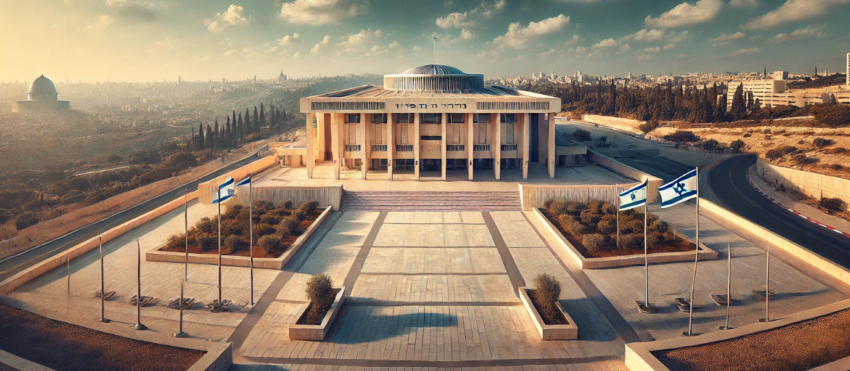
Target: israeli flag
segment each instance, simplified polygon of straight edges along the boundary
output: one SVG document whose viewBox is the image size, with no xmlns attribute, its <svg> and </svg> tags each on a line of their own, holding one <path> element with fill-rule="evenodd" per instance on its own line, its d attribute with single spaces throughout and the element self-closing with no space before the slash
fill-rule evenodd
<svg viewBox="0 0 850 371">
<path fill-rule="evenodd" d="M 234 180 L 232 177 L 228 177 L 218 188 L 218 197 L 213 202 L 213 204 L 223 202 L 234 196 L 235 191 Z"/>
<path fill-rule="evenodd" d="M 668 208 L 698 196 L 697 188 L 698 186 L 697 168 L 672 181 L 659 187 L 659 193 L 662 199 L 661 208 Z"/>
<path fill-rule="evenodd" d="M 647 197 L 647 180 L 645 182 L 631 188 L 619 194 L 619 199 L 620 203 L 619 210 L 623 211 L 642 206 L 646 203 Z"/>
<path fill-rule="evenodd" d="M 245 178 L 236 184 L 237 187 L 249 185 L 251 183 L 251 179 L 250 174 L 249 176 Z"/>
</svg>

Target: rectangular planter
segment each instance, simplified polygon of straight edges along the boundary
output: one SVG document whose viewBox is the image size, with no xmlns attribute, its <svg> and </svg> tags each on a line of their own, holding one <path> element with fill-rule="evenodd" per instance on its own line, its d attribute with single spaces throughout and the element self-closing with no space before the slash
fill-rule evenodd
<svg viewBox="0 0 850 371">
<path fill-rule="evenodd" d="M 323 222 L 333 210 L 332 206 L 328 206 L 301 236 L 278 258 L 254 258 L 254 268 L 276 269 L 281 270 L 306 242 L 311 235 L 320 227 Z M 151 261 L 181 263 L 185 263 L 186 255 L 182 252 L 174 252 L 158 251 L 164 245 L 160 245 L 146 253 L 146 261 Z M 218 265 L 218 254 L 201 254 L 189 253 L 189 263 Z M 231 266 L 250 267 L 250 257 L 238 256 L 232 256 L 222 255 L 222 265 L 227 266 Z"/>
<path fill-rule="evenodd" d="M 559 302 L 556 302 L 557 307 L 567 320 L 568 324 L 556 325 L 546 325 L 536 308 L 531 301 L 526 290 L 531 289 L 530 287 L 519 287 L 520 299 L 530 316 L 543 341 L 554 340 L 574 340 L 578 339 L 578 327 L 570 316 L 562 307 Z"/>
<path fill-rule="evenodd" d="M 322 321 L 321 325 L 311 325 L 297 324 L 297 322 L 289 327 L 289 336 L 290 340 L 299 340 L 322 341 L 329 331 L 336 317 L 340 311 L 345 298 L 344 295 L 345 287 L 334 287 L 339 290 L 331 307 Z M 306 314 L 311 302 L 304 304 L 297 317 L 299 321 Z"/>
<path fill-rule="evenodd" d="M 582 269 L 614 268 L 627 266 L 644 265 L 644 258 L 643 254 L 600 258 L 585 258 L 560 232 L 538 208 L 534 208 L 533 211 L 546 227 L 555 237 L 559 244 L 573 259 Z M 673 252 L 655 253 L 649 254 L 647 259 L 650 264 L 677 262 L 685 262 L 694 260 L 693 251 L 684 251 L 680 252 Z M 699 260 L 716 260 L 718 256 L 717 252 L 700 243 Z"/>
</svg>

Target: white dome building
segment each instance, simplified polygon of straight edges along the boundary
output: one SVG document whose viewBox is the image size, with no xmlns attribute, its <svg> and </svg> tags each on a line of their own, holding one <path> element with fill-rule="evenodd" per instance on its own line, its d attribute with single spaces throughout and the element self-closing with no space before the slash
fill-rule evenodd
<svg viewBox="0 0 850 371">
<path fill-rule="evenodd" d="M 12 108 L 12 112 L 22 113 L 29 112 L 58 111 L 70 109 L 70 101 L 58 101 L 58 94 L 54 82 L 42 75 L 33 81 L 27 93 L 27 100 L 15 102 Z"/>
</svg>

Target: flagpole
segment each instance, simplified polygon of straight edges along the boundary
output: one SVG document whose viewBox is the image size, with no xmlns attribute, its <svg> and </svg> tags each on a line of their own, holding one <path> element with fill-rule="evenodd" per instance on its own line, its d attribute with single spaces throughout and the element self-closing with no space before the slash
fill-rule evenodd
<svg viewBox="0 0 850 371">
<path fill-rule="evenodd" d="M 253 215 L 252 206 L 253 201 L 252 196 L 252 185 L 253 179 L 250 179 L 251 175 L 249 173 L 249 238 L 250 260 L 250 275 L 251 305 L 254 306 L 254 287 L 253 264 L 253 234 L 252 219 Z"/>
<path fill-rule="evenodd" d="M 184 224 L 185 246 L 185 254 L 184 275 L 184 281 L 188 279 L 188 259 L 189 255 L 188 248 L 188 188 L 185 189 L 186 194 L 184 196 Z"/>
<path fill-rule="evenodd" d="M 727 262 L 727 300 L 726 322 L 724 330 L 729 330 L 730 313 L 731 293 L 731 243 L 727 238 L 727 253 L 728 257 Z"/>
<path fill-rule="evenodd" d="M 218 304 L 222 306 L 222 290 L 221 286 L 222 270 L 221 265 L 222 261 L 221 252 L 221 189 L 219 186 L 218 193 L 218 239 L 217 237 L 218 245 Z"/>
<path fill-rule="evenodd" d="M 769 318 L 769 286 L 770 256 L 770 245 L 768 241 L 765 241 L 767 246 L 766 257 L 766 265 L 765 288 L 765 318 L 759 320 L 759 322 L 766 322 L 764 323 L 770 322 Z"/>
<path fill-rule="evenodd" d="M 644 247 L 645 269 L 645 305 L 648 309 L 650 306 L 648 298 L 648 248 L 647 227 L 647 223 L 648 207 L 647 209 L 648 199 L 644 203 Z"/>
<path fill-rule="evenodd" d="M 101 315 L 100 322 L 107 323 L 110 321 L 105 318 L 105 298 L 104 267 L 102 241 L 102 235 L 99 239 L 100 262 L 101 284 Z"/>
<path fill-rule="evenodd" d="M 689 319 L 687 336 L 693 336 L 692 329 L 692 325 L 693 315 L 695 283 L 697 272 L 698 261 L 699 245 L 699 171 L 697 166 L 696 171 L 696 233 L 695 240 L 696 244 L 695 251 L 695 261 L 692 281 L 692 285 L 690 293 L 689 310 Z"/>
<path fill-rule="evenodd" d="M 620 228 L 619 224 L 620 204 L 619 189 L 618 184 L 615 184 L 615 195 L 617 200 L 616 217 L 617 232 L 616 233 L 616 249 L 620 249 L 619 240 Z"/>
</svg>

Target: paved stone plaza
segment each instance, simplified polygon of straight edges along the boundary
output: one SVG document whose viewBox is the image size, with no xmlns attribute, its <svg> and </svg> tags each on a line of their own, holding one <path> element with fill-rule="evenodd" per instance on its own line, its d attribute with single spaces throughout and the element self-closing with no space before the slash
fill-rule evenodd
<svg viewBox="0 0 850 371">
<path fill-rule="evenodd" d="M 662 309 L 655 315 L 638 314 L 633 301 L 643 298 L 643 266 L 581 271 L 532 212 L 381 212 L 353 211 L 333 213 L 282 271 L 255 270 L 256 306 L 249 306 L 248 268 L 223 267 L 223 296 L 237 303 L 228 312 L 215 314 L 199 308 L 186 311 L 186 332 L 199 339 L 233 342 L 235 370 L 350 369 L 401 367 L 423 369 L 521 367 L 525 369 L 599 370 L 624 370 L 624 343 L 675 338 L 687 327 L 687 314 L 676 311 L 672 299 L 689 295 L 693 262 L 650 265 L 650 300 Z M 700 263 L 696 293 L 695 332 L 714 332 L 725 321 L 725 308 L 715 306 L 707 295 L 725 292 L 727 239 L 733 245 L 733 327 L 753 323 L 763 315 L 763 304 L 755 300 L 750 291 L 763 289 L 764 251 L 759 246 L 702 217 L 701 242 L 720 252 L 721 259 Z M 14 291 L 10 296 L 34 312 L 77 324 L 98 320 L 100 301 L 92 294 L 100 287 L 97 249 L 72 262 L 71 297 L 67 293 L 66 267 L 59 267 Z M 160 247 L 169 235 L 183 231 L 183 209 L 175 210 L 104 245 L 108 290 L 117 290 L 119 297 L 107 303 L 107 317 L 114 320 L 109 326 L 126 326 L 135 321 L 135 308 L 126 302 L 135 292 L 136 238 L 141 242 L 143 251 Z M 778 317 L 848 298 L 848 288 L 807 269 L 798 270 L 799 263 L 776 253 L 771 265 L 772 285 L 771 315 Z M 579 340 L 542 342 L 514 288 L 530 284 L 538 273 L 551 273 L 562 283 L 561 303 L 579 326 Z M 347 300 L 325 342 L 289 341 L 288 329 L 307 300 L 304 291 L 310 275 L 328 273 L 336 286 L 345 285 Z M 157 336 L 170 337 L 177 329 L 177 312 L 162 305 L 178 295 L 183 264 L 142 261 L 142 293 L 160 298 L 161 304 L 143 309 L 143 321 Z M 205 304 L 217 298 L 217 266 L 191 264 L 186 294 Z M 669 210 L 651 209 L 686 235 L 693 235 L 693 206 L 683 205 Z M 216 207 L 192 202 L 189 208 L 190 225 L 204 216 L 215 216 Z"/>
</svg>

